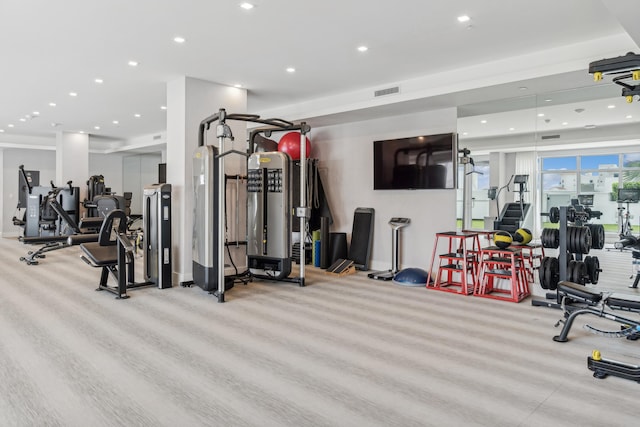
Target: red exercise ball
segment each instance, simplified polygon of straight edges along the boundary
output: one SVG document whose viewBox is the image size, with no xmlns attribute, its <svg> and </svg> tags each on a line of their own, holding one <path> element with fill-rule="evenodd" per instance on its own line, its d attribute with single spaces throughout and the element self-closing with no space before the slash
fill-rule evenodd
<svg viewBox="0 0 640 427">
<path fill-rule="evenodd" d="M 300 144 L 301 134 L 298 132 L 290 132 L 284 135 L 283 135 L 278 144 L 278 151 L 286 153 L 290 156 L 292 160 L 300 160 Z M 311 144 L 309 139 L 305 137 L 306 141 L 306 157 L 309 158 L 311 153 Z"/>
</svg>

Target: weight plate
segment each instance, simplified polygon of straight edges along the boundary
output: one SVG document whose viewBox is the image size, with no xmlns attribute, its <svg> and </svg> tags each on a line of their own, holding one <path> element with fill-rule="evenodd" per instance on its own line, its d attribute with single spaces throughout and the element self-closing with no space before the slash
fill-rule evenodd
<svg viewBox="0 0 640 427">
<path fill-rule="evenodd" d="M 559 279 L 559 263 L 557 258 L 552 257 L 548 263 L 549 267 L 549 290 L 555 290 L 557 287 Z"/>
<path fill-rule="evenodd" d="M 605 244 L 605 230 L 603 225 L 601 224 L 594 224 L 594 226 L 592 230 L 592 241 L 595 234 L 597 237 L 597 244 L 596 244 L 592 242 L 592 248 L 595 249 L 603 249 Z"/>
<path fill-rule="evenodd" d="M 586 265 L 588 280 L 591 283 L 593 283 L 594 273 L 595 263 L 594 258 L 590 256 L 586 256 L 584 260 L 585 265 Z"/>
<path fill-rule="evenodd" d="M 577 283 L 575 279 L 574 272 L 576 261 L 572 260 L 568 262 L 567 271 L 567 280 L 574 283 Z"/>
<path fill-rule="evenodd" d="M 540 286 L 544 289 L 548 289 L 548 283 L 546 280 L 546 269 L 549 259 L 549 257 L 544 257 L 542 260 L 538 270 Z"/>
<path fill-rule="evenodd" d="M 551 223 L 558 223 L 560 219 L 560 211 L 558 207 L 552 207 L 549 212 L 549 219 Z"/>
<path fill-rule="evenodd" d="M 599 280 L 599 275 L 602 270 L 601 271 L 600 266 L 599 259 L 596 257 L 592 257 L 593 259 L 594 269 L 593 276 L 591 282 L 593 284 L 597 284 Z"/>
<path fill-rule="evenodd" d="M 592 235 L 591 230 L 587 227 L 581 227 L 583 234 L 583 254 L 588 254 L 592 247 Z"/>
<path fill-rule="evenodd" d="M 575 283 L 577 283 L 581 285 L 585 285 L 585 281 L 587 274 L 586 266 L 584 262 L 580 261 L 576 261 L 574 267 L 574 275 Z"/>
</svg>

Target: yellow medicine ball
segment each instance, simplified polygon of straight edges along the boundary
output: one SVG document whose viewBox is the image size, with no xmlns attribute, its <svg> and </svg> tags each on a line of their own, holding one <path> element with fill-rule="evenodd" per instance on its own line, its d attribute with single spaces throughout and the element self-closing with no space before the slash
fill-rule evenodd
<svg viewBox="0 0 640 427">
<path fill-rule="evenodd" d="M 503 249 L 507 248 L 513 241 L 513 239 L 510 233 L 506 231 L 497 231 L 494 235 L 493 237 L 494 243 L 498 248 Z"/>
<path fill-rule="evenodd" d="M 525 228 L 520 228 L 514 232 L 513 241 L 517 242 L 522 245 L 526 245 L 530 242 L 531 242 L 533 236 L 532 235 L 531 231 Z"/>
</svg>

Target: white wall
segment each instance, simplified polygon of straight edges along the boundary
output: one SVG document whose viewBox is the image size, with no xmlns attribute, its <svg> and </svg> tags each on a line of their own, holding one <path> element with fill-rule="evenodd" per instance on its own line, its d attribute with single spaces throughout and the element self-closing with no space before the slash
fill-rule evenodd
<svg viewBox="0 0 640 427">
<path fill-rule="evenodd" d="M 87 181 L 91 175 L 103 175 L 105 180 L 105 185 L 111 189 L 111 191 L 119 195 L 123 195 L 123 156 L 120 154 L 105 154 L 89 153 L 89 174 L 87 177 Z M 86 182 L 82 184 L 86 186 Z"/>
<path fill-rule="evenodd" d="M 156 184 L 158 180 L 158 164 L 161 163 L 161 153 L 150 153 L 124 157 L 122 163 L 123 183 L 122 192 L 132 192 L 131 213 L 141 215 L 143 212 L 142 206 L 143 198 L 143 188 L 148 185 Z"/>
<path fill-rule="evenodd" d="M 456 108 L 386 118 L 312 129 L 310 135 L 314 156 L 320 160 L 320 169 L 327 169 L 325 187 L 335 222 L 331 228 L 331 232 L 347 232 L 350 240 L 354 210 L 358 207 L 371 207 L 375 209 L 375 225 L 371 264 L 373 270 L 387 269 L 391 267 L 391 227 L 387 224 L 391 217 L 409 217 L 412 223 L 400 232 L 400 268 L 413 267 L 428 269 L 436 233 L 456 230 L 456 190 L 373 190 L 373 141 L 377 140 L 452 132 L 456 131 L 457 115 Z"/>
<path fill-rule="evenodd" d="M 23 164 L 26 170 L 35 170 L 40 171 L 40 185 L 48 187 L 51 180 L 55 181 L 56 159 L 55 150 L 17 149 L 4 149 L 2 168 L 2 187 L 3 199 L 2 208 L 2 236 L 16 236 L 20 234 L 22 230 L 18 227 L 13 225 L 12 219 L 16 212 L 16 208 L 18 201 L 18 188 L 19 184 L 18 175 L 18 166 Z"/>
</svg>

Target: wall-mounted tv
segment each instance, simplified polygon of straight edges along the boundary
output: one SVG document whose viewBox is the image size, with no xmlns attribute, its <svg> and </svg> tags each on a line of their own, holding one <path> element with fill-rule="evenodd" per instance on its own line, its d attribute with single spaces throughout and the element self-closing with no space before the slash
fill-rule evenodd
<svg viewBox="0 0 640 427">
<path fill-rule="evenodd" d="M 457 133 L 452 133 L 412 137 L 408 138 L 374 141 L 374 190 L 397 189 L 456 189 L 457 149 Z"/>
</svg>

